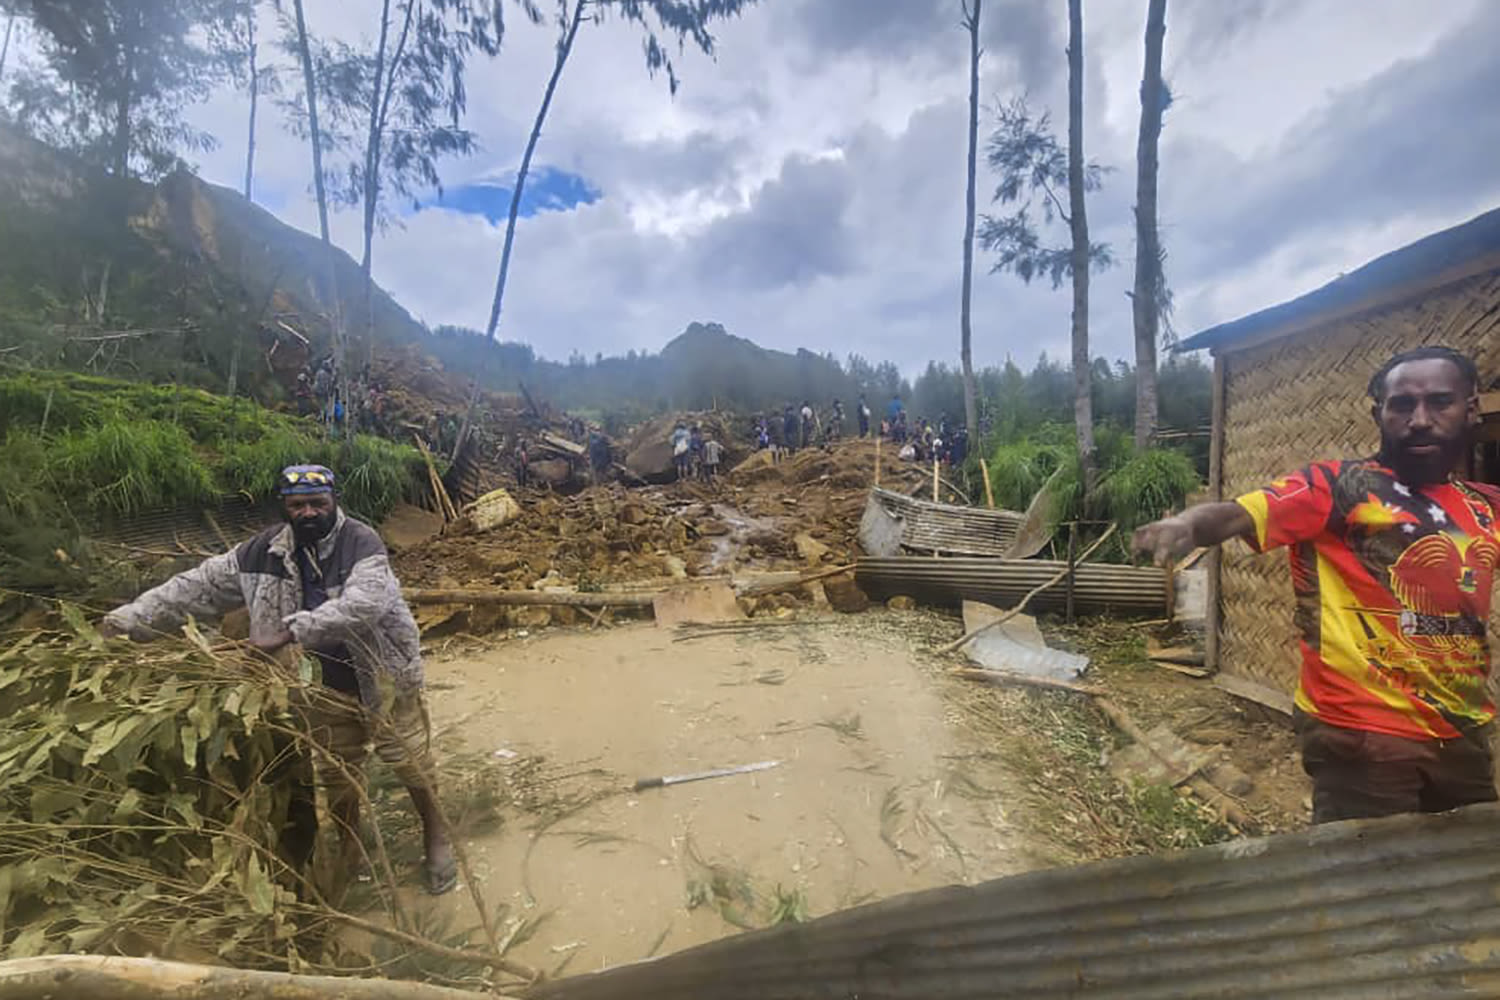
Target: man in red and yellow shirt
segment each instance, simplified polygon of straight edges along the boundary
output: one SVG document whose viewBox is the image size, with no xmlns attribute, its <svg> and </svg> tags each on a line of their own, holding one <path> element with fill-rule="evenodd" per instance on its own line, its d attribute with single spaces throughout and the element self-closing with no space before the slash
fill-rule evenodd
<svg viewBox="0 0 1500 1000">
<path fill-rule="evenodd" d="M 1500 545 L 1500 500 L 1493 489 L 1454 479 L 1479 420 L 1476 367 L 1467 357 L 1445 348 L 1427 347 L 1396 356 L 1370 380 L 1373 414 L 1381 433 L 1381 450 L 1373 459 L 1315 462 L 1233 502 L 1202 505 L 1138 530 L 1134 548 L 1164 563 L 1199 547 L 1240 537 L 1258 551 L 1288 548 L 1301 644 L 1301 674 L 1294 704 L 1304 767 L 1314 782 L 1314 822 L 1422 811 L 1440 811 L 1497 798 L 1487 735 L 1496 710 L 1487 690 L 1489 651 L 1486 626 Z"/>
</svg>

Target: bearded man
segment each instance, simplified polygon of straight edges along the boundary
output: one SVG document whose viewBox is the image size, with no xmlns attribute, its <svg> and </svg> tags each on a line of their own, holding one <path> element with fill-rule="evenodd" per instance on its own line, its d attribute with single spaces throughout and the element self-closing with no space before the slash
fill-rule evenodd
<svg viewBox="0 0 1500 1000">
<path fill-rule="evenodd" d="M 334 474 L 322 465 L 293 465 L 282 471 L 277 484 L 284 524 L 269 528 L 232 549 L 176 576 L 105 616 L 101 631 L 142 641 L 177 631 L 189 616 L 209 617 L 246 607 L 250 623 L 249 644 L 269 655 L 281 655 L 299 645 L 315 661 L 321 681 L 300 700 L 308 722 L 319 779 L 329 790 L 330 809 L 339 829 L 346 865 L 357 858 L 361 771 L 369 744 L 404 782 L 424 830 L 426 888 L 436 895 L 450 890 L 457 880 L 453 851 L 440 814 L 430 753 L 430 724 L 425 703 L 418 631 L 377 532 L 367 524 L 346 514 L 339 505 Z"/>
<path fill-rule="evenodd" d="M 1445 347 L 1424 347 L 1394 356 L 1373 375 L 1368 388 L 1382 446 L 1373 458 L 1318 461 L 1230 502 L 1201 505 L 1137 530 L 1133 548 L 1165 566 L 1196 548 L 1240 538 L 1258 552 L 1288 547 L 1301 641 L 1301 670 L 1294 715 L 1304 767 L 1313 781 L 1314 822 L 1414 812 L 1434 812 L 1497 799 L 1488 739 L 1495 708 L 1486 686 L 1490 668 L 1487 628 L 1495 566 L 1500 557 L 1496 490 L 1457 478 L 1480 422 L 1477 368 L 1471 359 Z"/>
</svg>

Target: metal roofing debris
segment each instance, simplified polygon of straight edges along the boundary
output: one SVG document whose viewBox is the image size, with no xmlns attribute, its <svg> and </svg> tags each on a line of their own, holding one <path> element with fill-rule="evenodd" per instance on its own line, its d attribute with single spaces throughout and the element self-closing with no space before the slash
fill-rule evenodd
<svg viewBox="0 0 1500 1000">
<path fill-rule="evenodd" d="M 1277 328 L 1305 323 L 1325 313 L 1333 313 L 1359 306 L 1366 299 L 1388 290 L 1409 289 L 1413 294 L 1466 276 L 1463 265 L 1487 256 L 1500 255 L 1500 209 L 1495 209 L 1460 225 L 1438 232 L 1380 257 L 1307 294 L 1238 319 L 1205 330 L 1179 343 L 1177 351 L 1219 348 Z M 1500 269 L 1500 256 L 1493 263 Z"/>
<path fill-rule="evenodd" d="M 279 522 L 274 508 L 238 493 L 220 498 L 211 505 L 195 508 L 186 506 L 156 509 L 126 516 L 101 526 L 96 533 L 97 538 L 131 547 L 153 547 L 166 551 L 182 549 L 185 558 L 206 551 L 221 551 L 253 533 Z"/>
<path fill-rule="evenodd" d="M 870 597 L 884 600 L 897 595 L 908 595 L 921 603 L 958 606 L 966 599 L 1011 608 L 1033 589 L 1067 567 L 1065 562 L 1033 559 L 1007 560 L 992 558 L 939 558 L 907 556 L 860 559 L 856 566 L 856 582 Z M 1077 609 L 1086 613 L 1102 611 L 1165 613 L 1167 577 L 1159 568 L 1101 564 L 1081 564 L 1075 567 L 1074 598 Z M 1057 610 L 1065 607 L 1067 588 L 1064 581 L 1033 597 L 1029 610 Z"/>
<path fill-rule="evenodd" d="M 1264 839 L 1244 840 L 1189 851 L 1034 872 L 967 887 L 951 887 L 903 896 L 814 920 L 725 939 L 658 959 L 544 984 L 527 994 L 536 1000 L 621 1000 L 625 998 L 755 1000 L 825 997 L 870 1000 L 958 1000 L 1001 997 L 1052 998 L 1095 996 L 1121 1000 L 1288 998 L 1354 999 L 1500 996 L 1500 806 L 1486 805 L 1437 816 L 1408 816 L 1333 824 Z"/>
<path fill-rule="evenodd" d="M 861 527 L 861 543 L 865 551 L 881 555 L 897 555 L 897 550 L 891 543 L 899 526 L 899 547 L 920 552 L 985 556 L 1002 556 L 1008 550 L 1023 517 L 1015 512 L 943 504 L 920 500 L 896 492 L 875 488 L 870 493 Z"/>
</svg>

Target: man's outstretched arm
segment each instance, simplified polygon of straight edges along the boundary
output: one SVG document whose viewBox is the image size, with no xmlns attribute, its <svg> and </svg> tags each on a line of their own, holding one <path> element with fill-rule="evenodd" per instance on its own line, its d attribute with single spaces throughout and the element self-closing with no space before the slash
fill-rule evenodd
<svg viewBox="0 0 1500 1000">
<path fill-rule="evenodd" d="M 107 636 L 127 635 L 136 640 L 146 640 L 176 631 L 189 616 L 200 617 L 216 616 L 244 605 L 244 597 L 239 585 L 237 549 L 210 558 L 194 568 L 179 574 L 105 616 L 100 630 Z"/>
<path fill-rule="evenodd" d="M 1166 566 L 1183 558 L 1196 548 L 1216 546 L 1238 536 L 1250 540 L 1255 536 L 1255 523 L 1249 512 L 1237 502 L 1214 502 L 1192 507 L 1180 514 L 1141 527 L 1133 534 L 1132 547 L 1133 553 L 1150 557 L 1157 565 Z"/>
</svg>

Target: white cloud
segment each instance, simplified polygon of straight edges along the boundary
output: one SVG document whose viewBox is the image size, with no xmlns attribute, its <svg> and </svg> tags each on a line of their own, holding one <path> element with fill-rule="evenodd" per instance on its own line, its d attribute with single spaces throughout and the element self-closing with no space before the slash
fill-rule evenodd
<svg viewBox="0 0 1500 1000">
<path fill-rule="evenodd" d="M 526 218 L 519 229 L 501 336 L 530 341 L 546 356 L 658 348 L 690 322 L 715 320 L 766 345 L 890 358 L 913 372 L 931 358 L 956 362 L 967 54 L 956 0 L 770 0 L 718 29 L 717 61 L 689 52 L 677 61 L 684 85 L 675 100 L 645 72 L 637 33 L 618 21 L 584 28 L 557 94 L 537 160 L 584 176 L 603 193 L 596 204 Z M 1161 192 L 1170 271 L 1185 332 L 1297 294 L 1410 239 L 1465 218 L 1500 199 L 1500 182 L 1481 151 L 1498 147 L 1500 123 L 1482 44 L 1500 25 L 1495 6 L 1472 0 L 1426 5 L 1384 0 L 1355 5 L 1319 0 L 1173 0 L 1168 12 L 1167 73 L 1177 99 L 1164 136 Z M 1095 237 L 1112 241 L 1123 265 L 1094 281 L 1094 342 L 1099 353 L 1128 356 L 1134 150 L 1144 4 L 1094 0 L 1086 5 L 1089 155 L 1119 168 L 1089 207 Z M 380 236 L 376 277 L 427 322 L 484 327 L 498 261 L 501 230 L 476 217 L 433 209 Z M 531 27 L 513 14 L 503 54 L 471 67 L 468 123 L 484 144 L 482 155 L 444 167 L 448 184 L 505 177 L 515 167 L 552 61 L 552 27 Z M 986 6 L 985 98 L 1027 89 L 1063 123 L 1063 14 L 1061 4 L 992 0 Z M 995 275 L 981 253 L 976 278 L 976 357 L 981 363 L 1067 352 L 1069 295 Z M 307 151 L 266 114 L 261 134 L 257 185 L 285 220 L 313 230 Z M 206 177 L 238 188 L 243 165 L 243 98 L 223 93 L 196 114 L 224 143 L 201 163 Z M 348 31 L 372 5 L 310 0 L 314 29 Z M 335 219 L 338 240 L 358 252 L 358 219 L 346 212 Z M 995 182 L 980 167 L 981 202 Z"/>
</svg>

